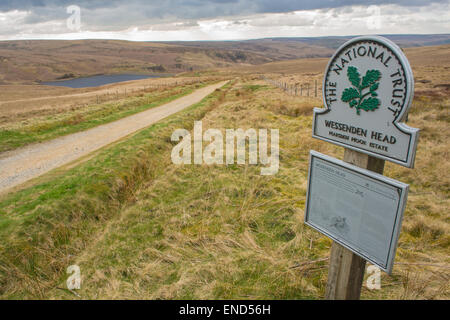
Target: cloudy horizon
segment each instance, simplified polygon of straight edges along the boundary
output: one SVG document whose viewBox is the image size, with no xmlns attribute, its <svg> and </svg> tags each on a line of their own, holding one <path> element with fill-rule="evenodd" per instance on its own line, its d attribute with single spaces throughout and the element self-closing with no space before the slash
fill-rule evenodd
<svg viewBox="0 0 450 320">
<path fill-rule="evenodd" d="M 278 37 L 301 37 L 338 36 L 364 34 L 441 34 L 450 33 L 450 0 L 427 1 L 423 0 L 370 1 L 354 0 L 335 1 L 331 0 L 300 1 L 286 0 L 184 0 L 152 1 L 136 0 L 120 1 L 116 0 L 108 1 L 25 0 L 13 1 L 0 2 L 0 40 L 45 39 L 115 39 L 139 41 L 212 40 L 239 40 Z"/>
</svg>

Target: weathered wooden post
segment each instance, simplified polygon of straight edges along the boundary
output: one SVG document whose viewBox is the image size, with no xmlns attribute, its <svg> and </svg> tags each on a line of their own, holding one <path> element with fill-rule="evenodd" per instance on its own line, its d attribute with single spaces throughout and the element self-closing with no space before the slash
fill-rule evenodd
<svg viewBox="0 0 450 320">
<path fill-rule="evenodd" d="M 329 300 L 358 300 L 360 296 L 365 269 L 366 264 L 366 260 L 336 242 L 332 243 L 330 258 L 328 277 L 326 292 L 325 298 Z M 344 161 L 359 167 L 370 170 L 377 173 L 382 174 L 384 170 L 384 165 L 385 161 L 345 147 L 344 157 Z"/>
<path fill-rule="evenodd" d="M 418 137 L 418 129 L 412 128 L 403 123 L 411 104 L 414 88 L 413 75 L 408 61 L 401 50 L 392 42 L 382 37 L 371 36 L 352 39 L 339 48 L 330 60 L 326 70 L 322 89 L 325 108 L 314 108 L 313 137 L 345 147 L 344 161 L 311 151 L 305 219 L 305 223 L 333 240 L 325 299 L 359 299 L 367 260 L 389 274 L 392 270 L 409 185 L 383 176 L 385 159 L 412 169 Z"/>
<path fill-rule="evenodd" d="M 315 97 L 317 97 L 317 79 L 315 79 Z"/>
</svg>

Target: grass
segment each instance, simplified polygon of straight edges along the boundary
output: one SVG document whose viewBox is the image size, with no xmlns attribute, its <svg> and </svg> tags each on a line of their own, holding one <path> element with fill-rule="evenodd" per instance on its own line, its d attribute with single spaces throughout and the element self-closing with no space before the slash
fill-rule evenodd
<svg viewBox="0 0 450 320">
<path fill-rule="evenodd" d="M 112 219 L 98 240 L 83 252 L 76 262 L 81 266 L 85 280 L 81 294 L 85 298 L 161 298 L 165 299 L 220 298 L 281 298 L 312 299 L 321 291 L 309 281 L 304 281 L 302 274 L 285 267 L 295 265 L 298 261 L 314 259 L 317 253 L 306 251 L 313 233 L 297 223 L 301 215 L 296 192 L 305 194 L 303 185 L 289 185 L 287 171 L 271 178 L 259 176 L 259 168 L 254 166 L 179 166 L 169 165 L 163 174 L 147 187 L 140 190 L 136 204 L 123 209 L 120 217 Z M 203 119 L 203 124 L 214 128 L 231 128 L 238 124 L 234 119 L 249 112 L 241 103 L 266 90 L 257 89 L 253 90 L 244 87 L 230 90 L 225 98 L 226 102 L 209 111 Z M 248 121 L 273 121 L 273 114 L 268 110 L 261 110 L 257 116 L 251 117 Z M 55 297 L 71 297 L 58 290 L 53 290 L 49 295 Z M 295 175 L 300 178 L 301 171 Z"/>
<path fill-rule="evenodd" d="M 107 103 L 92 105 L 73 112 L 68 111 L 49 117 L 45 117 L 35 118 L 31 123 L 6 129 L 0 129 L 0 152 L 11 150 L 33 143 L 41 142 L 65 135 L 89 129 L 102 124 L 108 123 L 169 102 L 176 99 L 193 92 L 197 88 L 205 86 L 207 83 L 173 88 L 166 90 L 156 90 L 148 94 L 140 94 L 139 96 L 125 99 L 118 102 Z"/>
<path fill-rule="evenodd" d="M 166 141 L 173 130 L 186 122 L 192 122 L 214 106 L 215 101 L 221 97 L 223 91 L 218 91 L 191 107 L 143 130 L 124 141 L 98 152 L 96 156 L 82 164 L 61 172 L 55 171 L 34 186 L 6 196 L 0 199 L 0 296 L 12 298 L 42 298 L 46 290 L 53 287 L 75 255 L 85 248 L 101 230 L 106 221 L 119 214 L 121 206 L 134 201 L 138 187 L 145 183 L 149 183 L 155 175 L 164 170 L 167 160 L 157 155 L 169 153 L 171 144 Z"/>
<path fill-rule="evenodd" d="M 81 266 L 82 288 L 78 292 L 82 298 L 103 299 L 316 299 L 324 297 L 331 240 L 302 224 L 307 184 L 308 154 L 311 149 L 339 158 L 343 158 L 343 148 L 311 138 L 312 108 L 318 105 L 316 100 L 305 97 L 294 97 L 249 76 L 215 93 L 200 103 L 100 152 L 88 161 L 61 173 L 56 172 L 40 184 L 0 199 L 0 293 L 2 298 L 77 298 L 72 293 L 57 288 L 65 288 L 65 269 L 73 263 Z M 362 299 L 449 299 L 449 291 L 449 184 L 448 139 L 449 133 L 448 96 L 418 94 L 415 99 L 408 124 L 421 130 L 415 170 L 387 163 L 384 175 L 411 184 L 393 275 L 382 274 L 381 289 L 372 291 L 363 286 Z M 246 165 L 211 166 L 203 165 L 172 165 L 170 155 L 173 144 L 169 138 L 175 128 L 191 129 L 196 119 L 202 119 L 203 129 L 216 128 L 222 131 L 229 128 L 280 128 L 280 170 L 275 176 L 260 176 L 260 166 Z"/>
<path fill-rule="evenodd" d="M 79 293 L 83 298 L 97 299 L 315 299 L 323 297 L 327 278 L 327 260 L 332 241 L 303 225 L 303 217 L 307 170 L 307 154 L 311 148 L 340 158 L 344 154 L 341 148 L 310 138 L 312 104 L 308 98 L 300 99 L 287 96 L 278 89 L 268 88 L 257 81 L 236 84 L 228 93 L 224 102 L 206 114 L 202 120 L 204 128 L 280 128 L 280 170 L 277 175 L 269 177 L 260 176 L 258 166 L 179 166 L 169 165 L 164 173 L 147 186 L 140 189 L 135 203 L 122 209 L 120 216 L 110 220 L 105 232 L 76 259 L 82 270 L 83 285 Z M 448 204 L 447 176 L 436 177 L 434 184 L 423 184 L 421 180 L 439 173 L 447 164 L 431 167 L 426 155 L 431 152 L 442 158 L 446 151 L 432 142 L 434 138 L 444 138 L 447 121 L 434 122 L 433 137 L 425 137 L 417 156 L 419 172 L 393 165 L 387 165 L 386 175 L 411 183 L 411 192 L 393 276 L 382 275 L 382 291 L 373 291 L 363 288 L 362 299 L 425 299 L 448 298 L 448 281 L 445 270 L 434 265 L 448 265 L 448 221 L 445 214 Z M 419 125 L 423 118 L 441 114 L 444 101 L 428 102 L 425 112 L 419 98 L 410 117 L 411 125 Z M 58 290 L 51 290 L 48 297 L 70 299 L 72 294 Z M 433 205 L 424 206 L 425 199 L 433 200 Z M 415 265 L 422 262 L 432 266 Z M 435 196 L 421 195 L 430 192 Z"/>
</svg>

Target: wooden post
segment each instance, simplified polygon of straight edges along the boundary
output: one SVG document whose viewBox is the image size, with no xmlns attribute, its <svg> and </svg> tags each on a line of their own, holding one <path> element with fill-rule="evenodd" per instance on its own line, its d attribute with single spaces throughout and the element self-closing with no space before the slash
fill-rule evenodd
<svg viewBox="0 0 450 320">
<path fill-rule="evenodd" d="M 317 79 L 315 79 L 315 97 L 317 97 Z"/>
<path fill-rule="evenodd" d="M 325 298 L 329 300 L 358 300 L 360 296 L 365 269 L 366 261 L 351 251 L 335 242 L 333 242 L 331 251 L 328 278 Z M 385 161 L 368 155 L 363 153 L 346 148 L 344 155 L 344 161 L 359 167 L 373 171 L 380 174 L 383 173 Z"/>
</svg>

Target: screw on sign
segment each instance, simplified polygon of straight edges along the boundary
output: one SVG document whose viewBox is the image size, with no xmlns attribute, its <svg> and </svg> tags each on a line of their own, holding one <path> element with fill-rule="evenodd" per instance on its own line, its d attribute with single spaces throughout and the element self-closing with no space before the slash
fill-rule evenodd
<svg viewBox="0 0 450 320">
<path fill-rule="evenodd" d="M 408 185 L 383 176 L 385 160 L 413 168 L 419 129 L 408 127 L 404 122 L 412 101 L 414 86 L 411 68 L 401 49 L 388 39 L 376 36 L 354 38 L 342 45 L 331 58 L 326 69 L 322 89 L 325 108 L 315 108 L 312 132 L 313 137 L 345 147 L 344 162 L 311 150 L 307 197 L 305 209 L 305 223 L 333 240 L 331 251 L 326 294 L 326 299 L 359 299 L 367 260 L 389 274 L 392 270 L 408 191 Z"/>
</svg>

